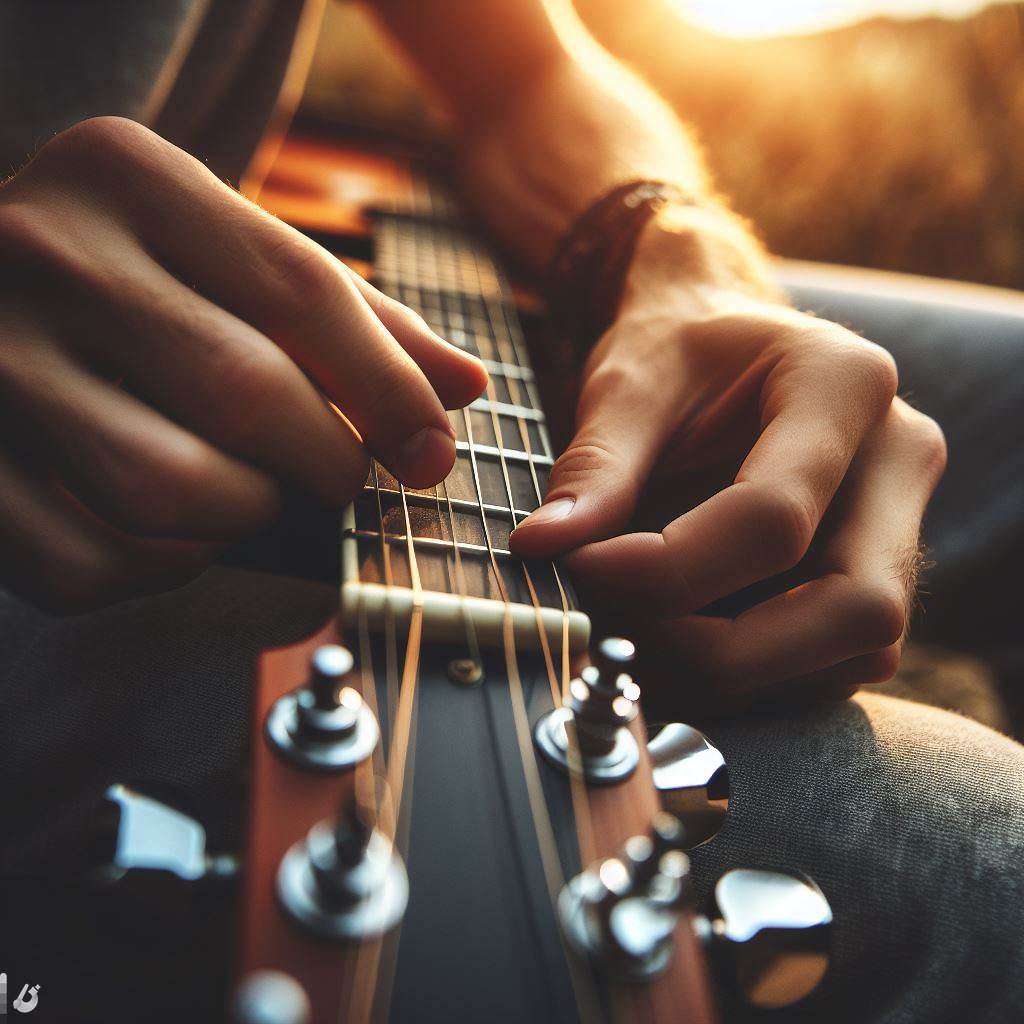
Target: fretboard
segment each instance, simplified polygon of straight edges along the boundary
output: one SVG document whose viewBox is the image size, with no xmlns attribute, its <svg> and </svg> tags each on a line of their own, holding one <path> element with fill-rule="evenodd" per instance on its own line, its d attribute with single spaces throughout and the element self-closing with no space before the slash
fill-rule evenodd
<svg viewBox="0 0 1024 1024">
<path fill-rule="evenodd" d="M 466 409 L 448 413 L 457 435 L 457 458 L 452 472 L 442 484 L 426 490 L 404 488 L 380 465 L 374 464 L 368 484 L 343 519 L 343 610 L 364 614 L 372 625 L 381 625 L 388 615 L 405 615 L 417 602 L 423 607 L 423 632 L 428 639 L 459 640 L 468 625 L 481 644 L 500 643 L 510 620 L 519 644 L 537 647 L 541 629 L 557 647 L 566 636 L 572 650 L 586 645 L 589 625 L 564 574 L 551 562 L 523 561 L 508 551 L 511 530 L 542 502 L 554 458 L 524 338 L 509 285 L 483 243 L 457 219 L 453 202 L 435 189 L 420 188 L 417 202 L 374 215 L 374 283 L 383 291 L 419 312 L 439 335 L 482 359 L 491 377 L 487 392 Z"/>
</svg>

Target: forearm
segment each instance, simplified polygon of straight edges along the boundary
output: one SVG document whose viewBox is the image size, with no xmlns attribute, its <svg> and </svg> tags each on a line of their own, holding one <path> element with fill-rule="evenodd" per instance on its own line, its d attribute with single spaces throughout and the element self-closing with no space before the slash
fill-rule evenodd
<svg viewBox="0 0 1024 1024">
<path fill-rule="evenodd" d="M 565 50 L 523 94 L 493 116 L 466 125 L 460 150 L 460 173 L 468 195 L 499 236 L 528 263 L 536 267 L 544 265 L 571 224 L 591 203 L 616 185 L 634 179 L 652 179 L 676 183 L 689 195 L 710 199 L 708 180 L 697 149 L 674 114 L 643 84 L 604 54 L 585 62 Z"/>
<path fill-rule="evenodd" d="M 536 270 L 545 266 L 565 232 L 592 203 L 615 186 L 637 178 L 673 182 L 697 201 L 689 216 L 683 211 L 668 249 L 680 251 L 684 264 L 706 273 L 742 263 L 745 277 L 764 277 L 762 256 L 748 231 L 715 199 L 696 144 L 670 108 L 590 38 L 566 4 L 551 0 L 477 0 L 474 19 L 467 19 L 461 0 L 436 0 L 428 5 L 376 0 L 376 11 L 454 116 L 459 128 L 459 172 L 468 195 L 499 238 Z M 663 238 L 640 244 L 659 251 L 655 262 L 662 262 Z"/>
</svg>

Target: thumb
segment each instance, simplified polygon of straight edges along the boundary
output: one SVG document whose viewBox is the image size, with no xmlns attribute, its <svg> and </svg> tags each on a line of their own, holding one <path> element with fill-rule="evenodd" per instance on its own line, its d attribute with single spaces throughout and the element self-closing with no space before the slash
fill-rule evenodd
<svg viewBox="0 0 1024 1024">
<path fill-rule="evenodd" d="M 672 406 L 652 406 L 651 396 L 659 391 L 640 381 L 637 373 L 604 372 L 600 370 L 587 380 L 580 398 L 575 437 L 553 467 L 545 503 L 513 531 L 509 546 L 521 557 L 546 557 L 621 533 L 629 523 L 641 491 L 672 424 Z"/>
</svg>

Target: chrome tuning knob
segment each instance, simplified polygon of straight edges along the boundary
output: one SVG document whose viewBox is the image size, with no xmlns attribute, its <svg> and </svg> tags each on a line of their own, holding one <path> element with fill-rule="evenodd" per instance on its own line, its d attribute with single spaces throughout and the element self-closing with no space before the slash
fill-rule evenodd
<svg viewBox="0 0 1024 1024">
<path fill-rule="evenodd" d="M 291 976 L 277 970 L 264 969 L 251 972 L 241 982 L 236 990 L 232 1004 L 232 1024 L 309 1024 L 312 1018 L 312 1008 L 307 994 L 300 984 Z"/>
<path fill-rule="evenodd" d="M 408 881 L 404 862 L 390 839 L 374 826 L 363 811 L 353 806 L 344 809 L 335 822 L 322 821 L 313 826 L 305 840 L 296 843 L 283 858 L 277 875 L 277 892 L 282 906 L 294 920 L 323 938 L 345 941 L 362 939 L 386 933 L 402 919 L 408 899 Z"/>
<path fill-rule="evenodd" d="M 692 898 L 689 859 L 679 846 L 683 839 L 683 829 L 670 815 L 659 815 L 651 834 L 634 836 L 624 846 L 620 856 L 604 860 L 580 873 L 563 888 L 558 900 L 559 918 L 570 945 L 577 954 L 632 981 L 655 979 L 669 965 L 674 949 L 673 935 L 681 910 Z"/>
<path fill-rule="evenodd" d="M 119 882 L 129 876 L 164 874 L 189 882 L 233 879 L 237 874 L 239 865 L 235 857 L 228 854 L 211 854 L 207 849 L 206 831 L 201 823 L 178 809 L 126 785 L 113 783 L 104 793 L 104 808 L 114 809 L 113 841 L 109 856 L 104 852 L 96 877 L 105 882 Z M 102 846 L 107 847 L 111 836 L 103 836 Z"/>
<path fill-rule="evenodd" d="M 648 747 L 654 784 L 658 791 L 663 807 L 682 822 L 686 832 L 688 849 L 708 841 L 721 829 L 727 816 L 729 800 L 729 774 L 723 756 L 699 730 L 685 724 L 673 723 L 649 727 Z"/>
<path fill-rule="evenodd" d="M 634 657 L 634 647 L 627 639 L 607 638 L 597 646 L 592 664 L 570 683 L 568 696 L 563 706 L 544 715 L 537 723 L 534 734 L 536 744 L 546 759 L 556 766 L 568 770 L 579 770 L 586 781 L 599 784 L 618 782 L 630 776 L 639 763 L 639 746 L 629 727 L 637 715 L 640 690 L 627 671 Z"/>
<path fill-rule="evenodd" d="M 822 979 L 828 967 L 832 914 L 827 898 L 811 880 L 795 874 L 746 868 L 729 870 L 716 882 L 708 915 L 694 919 L 695 930 L 705 944 L 716 970 L 727 978 L 730 991 L 738 987 L 748 1003 L 765 1010 L 790 1005 L 809 995 Z"/>
<path fill-rule="evenodd" d="M 344 771 L 353 767 L 371 755 L 380 737 L 379 727 L 375 717 L 356 689 L 348 683 L 354 671 L 354 658 L 345 647 L 331 644 L 318 647 L 311 659 L 309 678 L 303 686 L 280 697 L 270 708 L 266 721 L 266 733 L 269 741 L 279 753 L 303 767 L 320 772 Z"/>
</svg>

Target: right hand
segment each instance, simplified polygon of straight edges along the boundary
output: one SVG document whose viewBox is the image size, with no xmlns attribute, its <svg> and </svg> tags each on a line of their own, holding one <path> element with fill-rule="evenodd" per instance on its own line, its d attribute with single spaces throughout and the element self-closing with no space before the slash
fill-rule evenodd
<svg viewBox="0 0 1024 1024">
<path fill-rule="evenodd" d="M 456 451 L 445 409 L 462 406 L 478 396 L 487 381 L 482 364 L 435 336 L 417 314 L 373 289 L 313 242 L 239 196 L 199 162 L 140 125 L 114 117 L 82 122 L 51 140 L 23 170 L 0 187 L 0 424 L 0 555 L 4 584 L 45 606 L 75 610 L 182 582 L 201 569 L 224 543 L 261 529 L 277 515 L 282 486 L 296 486 L 335 506 L 348 503 L 365 483 L 371 453 L 408 486 L 431 486 L 450 472 Z"/>
</svg>

